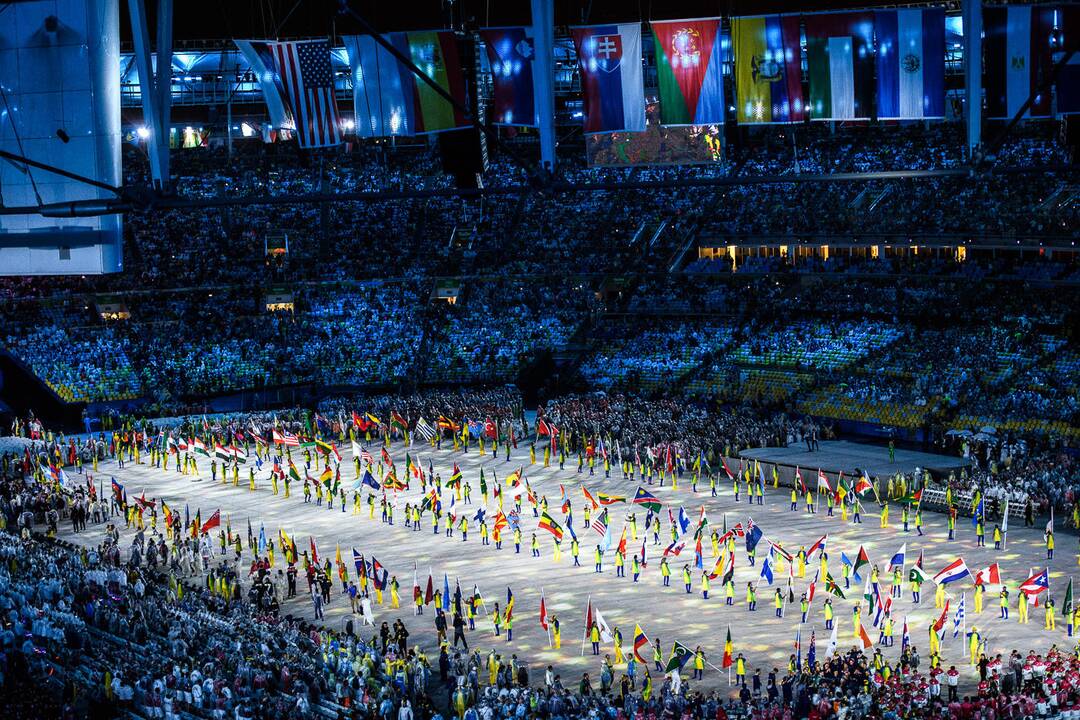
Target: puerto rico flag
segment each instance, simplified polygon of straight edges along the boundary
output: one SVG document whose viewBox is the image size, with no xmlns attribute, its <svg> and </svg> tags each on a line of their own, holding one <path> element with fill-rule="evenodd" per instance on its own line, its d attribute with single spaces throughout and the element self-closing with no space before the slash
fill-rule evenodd
<svg viewBox="0 0 1080 720">
<path fill-rule="evenodd" d="M 1037 595 L 1049 588 L 1049 584 L 1048 569 L 1044 570 L 1031 576 L 1020 585 L 1020 590 L 1029 596 Z"/>
<path fill-rule="evenodd" d="M 639 22 L 626 24 L 590 26 L 570 28 L 578 58 L 584 101 L 584 132 L 645 131 L 645 105 L 643 79 L 641 30 Z"/>
<path fill-rule="evenodd" d="M 933 578 L 935 583 L 941 585 L 960 580 L 971 575 L 963 559 L 958 558 L 940 571 Z"/>
<path fill-rule="evenodd" d="M 944 117 L 944 71 L 945 19 L 944 8 L 877 10 L 874 21 L 877 46 L 878 119 L 916 119 Z"/>
</svg>

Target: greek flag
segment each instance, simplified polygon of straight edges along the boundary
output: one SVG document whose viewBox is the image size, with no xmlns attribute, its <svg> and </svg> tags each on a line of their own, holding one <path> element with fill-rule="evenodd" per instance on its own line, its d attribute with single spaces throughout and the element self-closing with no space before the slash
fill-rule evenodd
<svg viewBox="0 0 1080 720">
<path fill-rule="evenodd" d="M 961 600 L 958 606 L 953 620 L 954 626 L 953 639 L 957 638 L 959 635 L 961 626 L 965 623 L 965 607 L 966 593 L 962 595 Z"/>
</svg>

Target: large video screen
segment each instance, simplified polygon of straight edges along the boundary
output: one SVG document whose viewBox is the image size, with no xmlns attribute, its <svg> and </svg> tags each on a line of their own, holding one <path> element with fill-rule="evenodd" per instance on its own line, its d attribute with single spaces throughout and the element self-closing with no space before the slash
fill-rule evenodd
<svg viewBox="0 0 1080 720">
<path fill-rule="evenodd" d="M 660 125 L 659 106 L 658 102 L 649 102 L 646 106 L 646 130 L 642 132 L 624 132 L 591 134 L 586 137 L 586 148 L 588 164 L 599 166 L 621 166 L 667 164 L 701 164 L 717 162 L 722 158 L 722 128 L 718 125 L 665 127 Z"/>
</svg>

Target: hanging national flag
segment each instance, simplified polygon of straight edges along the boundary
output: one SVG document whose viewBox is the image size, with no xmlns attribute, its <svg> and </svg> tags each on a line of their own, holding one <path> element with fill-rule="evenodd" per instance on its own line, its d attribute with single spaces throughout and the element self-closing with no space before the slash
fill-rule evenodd
<svg viewBox="0 0 1080 720">
<path fill-rule="evenodd" d="M 1009 5 L 1005 6 L 987 7 L 983 13 L 983 51 L 985 74 L 986 114 L 989 119 L 1012 119 L 1052 67 L 1051 46 L 1055 15 L 1061 10 L 1052 6 Z M 1048 89 L 1037 96 L 1025 113 L 1023 118 L 1048 117 L 1051 111 L 1051 94 Z"/>
<path fill-rule="evenodd" d="M 943 118 L 945 114 L 944 70 L 945 66 L 945 8 L 916 9 L 879 10 L 874 12 L 874 30 L 877 41 L 877 116 L 879 120 Z"/>
<path fill-rule="evenodd" d="M 734 66 L 737 119 L 740 124 L 801 122 L 805 116 L 802 83 L 800 37 L 800 16 L 793 14 L 755 17 L 737 17 L 731 19 L 731 37 L 734 53 Z M 732 476 L 725 463 L 725 470 Z"/>
<path fill-rule="evenodd" d="M 534 126 L 538 124 L 533 74 L 535 54 L 532 26 L 520 27 L 484 28 L 479 31 L 485 45 L 492 74 L 494 123 L 502 125 Z"/>
<path fill-rule="evenodd" d="M 329 41 L 324 39 L 282 42 L 250 40 L 237 40 L 236 44 L 248 62 L 256 79 L 261 87 L 273 125 L 279 128 L 288 127 L 294 128 L 301 147 L 321 147 L 339 144 L 341 140 Z"/>
<path fill-rule="evenodd" d="M 869 12 L 839 12 L 804 15 L 807 66 L 810 92 L 810 115 L 812 120 L 837 120 L 868 119 L 872 116 L 874 93 L 874 15 Z"/>
<path fill-rule="evenodd" d="M 940 585 L 957 581 L 970 576 L 970 573 L 963 559 L 958 557 L 956 560 L 946 566 L 933 577 L 934 582 Z"/>
<path fill-rule="evenodd" d="M 636 492 L 633 503 L 645 507 L 646 509 L 655 513 L 659 512 L 661 505 L 660 501 L 654 496 L 643 488 L 639 486 Z"/>
<path fill-rule="evenodd" d="M 723 84 L 720 21 L 719 17 L 693 20 L 655 21 L 651 23 L 654 38 L 660 111 L 661 125 L 699 125 L 722 124 L 724 120 Z"/>
<path fill-rule="evenodd" d="M 584 104 L 584 133 L 635 131 L 645 131 L 645 110 L 642 57 L 641 26 L 638 22 L 624 24 L 574 27 L 570 30 L 578 60 Z"/>
<path fill-rule="evenodd" d="M 343 37 L 353 79 L 353 94 L 357 136 L 365 137 L 407 136 L 448 130 L 469 125 L 465 116 L 427 84 L 402 65 L 370 35 Z M 464 106 L 466 102 L 465 80 L 461 67 L 454 32 L 447 30 L 410 32 L 392 32 L 382 37 L 408 58 L 441 88 Z"/>
</svg>

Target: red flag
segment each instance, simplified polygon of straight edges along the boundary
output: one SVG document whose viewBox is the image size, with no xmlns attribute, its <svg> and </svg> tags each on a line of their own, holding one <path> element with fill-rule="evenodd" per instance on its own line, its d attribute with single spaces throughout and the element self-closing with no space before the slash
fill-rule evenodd
<svg viewBox="0 0 1080 720">
<path fill-rule="evenodd" d="M 860 621 L 859 631 L 859 635 L 864 649 L 871 648 L 872 643 L 868 634 L 864 626 Z"/>
<path fill-rule="evenodd" d="M 541 627 L 546 631 L 548 630 L 548 623 L 546 615 L 546 605 L 543 593 L 541 597 L 540 610 L 540 615 L 539 619 Z"/>
<path fill-rule="evenodd" d="M 950 599 L 947 598 L 945 606 L 940 616 L 933 626 L 934 631 L 940 634 L 945 624 L 949 609 Z"/>
<path fill-rule="evenodd" d="M 316 544 L 314 538 L 311 536 L 309 536 L 309 542 L 312 556 L 311 560 L 313 564 L 318 565 L 318 557 Z"/>
<path fill-rule="evenodd" d="M 216 510 L 201 526 L 200 532 L 204 534 L 215 528 L 220 526 L 220 510 Z"/>
<path fill-rule="evenodd" d="M 434 597 L 434 593 L 433 580 L 430 572 L 425 593 L 425 598 L 424 600 L 425 604 L 429 604 L 433 601 Z"/>
</svg>

